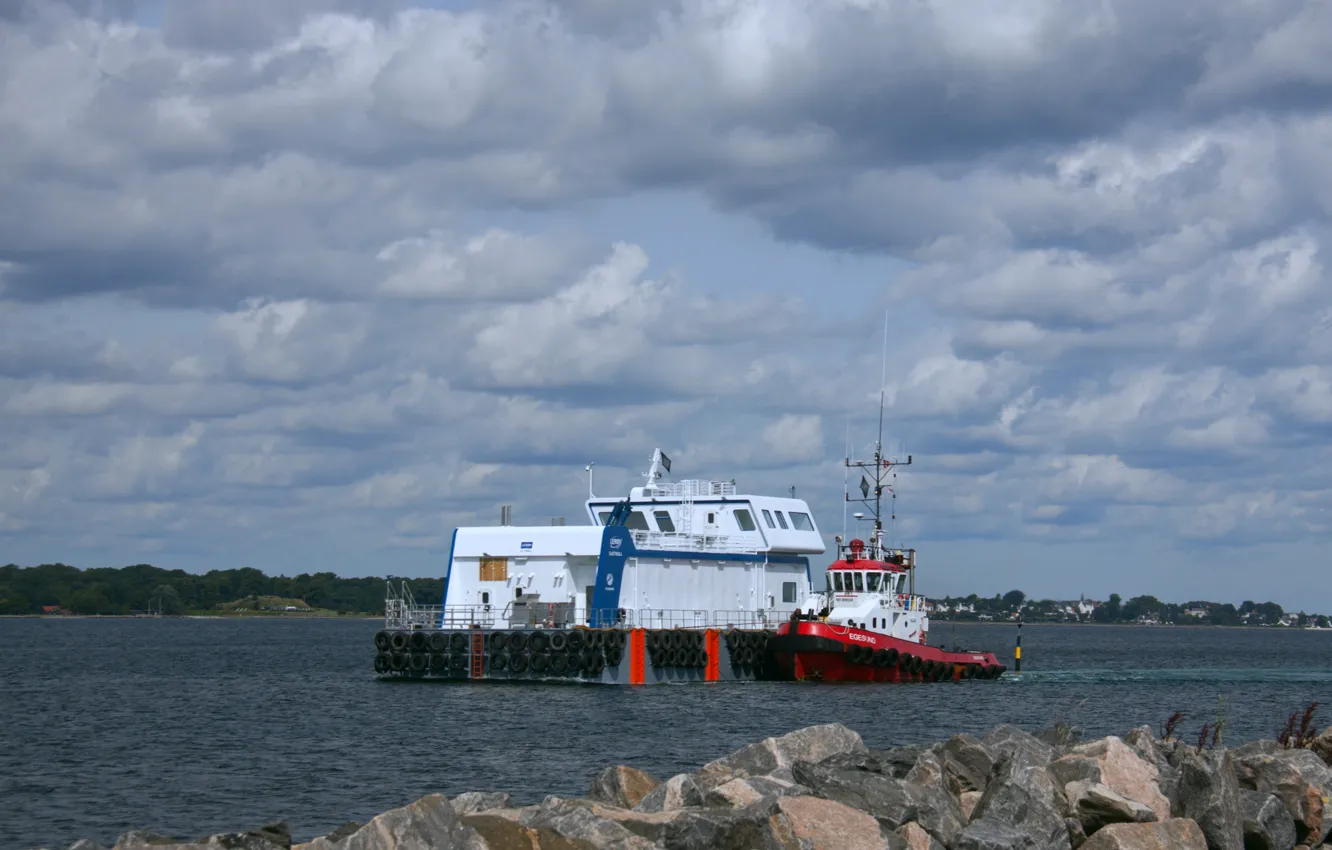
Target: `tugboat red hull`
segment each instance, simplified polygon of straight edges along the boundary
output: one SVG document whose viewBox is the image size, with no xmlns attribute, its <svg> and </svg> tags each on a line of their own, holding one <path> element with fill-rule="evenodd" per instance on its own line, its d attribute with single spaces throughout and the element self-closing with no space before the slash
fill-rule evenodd
<svg viewBox="0 0 1332 850">
<path fill-rule="evenodd" d="M 795 620 L 780 626 L 769 645 L 779 678 L 798 681 L 855 682 L 917 682 L 999 678 L 1007 668 L 990 652 L 949 651 L 867 630 L 811 620 Z"/>
</svg>

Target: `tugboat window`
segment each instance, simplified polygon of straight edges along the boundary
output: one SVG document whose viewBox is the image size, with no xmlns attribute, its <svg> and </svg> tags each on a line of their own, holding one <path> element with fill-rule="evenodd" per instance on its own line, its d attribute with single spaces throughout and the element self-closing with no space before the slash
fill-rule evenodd
<svg viewBox="0 0 1332 850">
<path fill-rule="evenodd" d="M 664 510 L 654 511 L 654 516 L 661 531 L 666 532 L 673 532 L 676 530 L 669 512 Z"/>
<path fill-rule="evenodd" d="M 879 588 L 880 576 L 878 573 L 871 573 L 866 576 L 867 589 L 871 592 L 877 592 Z"/>
<path fill-rule="evenodd" d="M 768 509 L 763 509 L 762 511 L 767 527 L 771 528 L 775 528 L 774 522 L 771 513 Z"/>
<path fill-rule="evenodd" d="M 861 593 L 864 589 L 862 576 L 864 575 L 860 572 L 853 573 L 855 590 Z"/>
<path fill-rule="evenodd" d="M 609 519 L 611 511 L 603 511 L 598 514 L 601 526 L 605 526 Z"/>
<path fill-rule="evenodd" d="M 805 513 L 793 511 L 789 513 L 792 525 L 796 530 L 811 531 L 815 530 L 809 515 Z"/>
<path fill-rule="evenodd" d="M 734 511 L 734 515 L 739 526 L 742 531 L 752 531 L 756 530 L 756 526 L 749 510 L 743 509 L 738 509 Z"/>
<path fill-rule="evenodd" d="M 793 603 L 797 601 L 797 582 L 784 582 L 782 586 L 782 599 L 784 603 Z"/>
<path fill-rule="evenodd" d="M 832 575 L 835 591 L 839 592 L 843 592 L 843 587 L 842 574 L 839 572 L 834 572 Z"/>
<path fill-rule="evenodd" d="M 776 511 L 776 517 L 781 529 L 785 530 L 788 529 L 788 525 L 781 511 Z"/>
</svg>

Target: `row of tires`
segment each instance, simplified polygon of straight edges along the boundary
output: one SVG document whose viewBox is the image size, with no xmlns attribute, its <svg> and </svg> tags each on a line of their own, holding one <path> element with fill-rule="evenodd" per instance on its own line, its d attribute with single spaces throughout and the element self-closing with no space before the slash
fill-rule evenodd
<svg viewBox="0 0 1332 850">
<path fill-rule="evenodd" d="M 920 675 L 925 681 L 935 681 L 953 677 L 956 665 L 950 662 L 925 659 L 910 653 L 900 653 L 896 648 L 876 649 L 862 645 L 854 645 L 847 648 L 847 658 L 852 664 L 871 665 L 882 668 L 897 666 L 904 675 Z M 997 679 L 1007 668 L 1002 665 L 984 665 L 972 663 L 962 666 L 959 676 L 964 679 Z"/>
<path fill-rule="evenodd" d="M 519 652 L 529 648 L 533 651 L 580 651 L 584 649 L 624 649 L 627 637 L 625 631 L 610 629 L 568 629 L 570 630 L 496 631 L 487 632 L 485 649 L 492 653 L 504 650 Z M 440 631 L 384 631 L 375 634 L 375 647 L 380 652 L 468 652 L 471 647 L 471 633 L 464 630 Z"/>
<path fill-rule="evenodd" d="M 484 662 L 487 673 L 500 673 L 570 676 L 598 676 L 609 666 L 617 666 L 622 659 L 622 650 L 612 647 L 604 649 L 591 648 L 584 650 L 523 650 L 516 652 L 501 650 L 486 654 Z M 376 654 L 374 665 L 376 673 L 382 675 L 394 673 L 418 676 L 470 673 L 470 653 L 430 652 L 415 653 L 384 651 Z"/>
</svg>

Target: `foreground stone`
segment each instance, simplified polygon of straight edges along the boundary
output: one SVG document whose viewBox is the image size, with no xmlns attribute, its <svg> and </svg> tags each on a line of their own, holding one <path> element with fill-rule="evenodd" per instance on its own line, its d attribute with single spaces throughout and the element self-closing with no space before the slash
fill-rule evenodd
<svg viewBox="0 0 1332 850">
<path fill-rule="evenodd" d="M 1292 850 L 1297 844 L 1296 830 L 1292 819 L 1282 802 L 1270 794 L 1241 788 L 1240 795 L 1243 818 L 1243 826 L 1245 850 Z"/>
<path fill-rule="evenodd" d="M 803 729 L 746 746 L 693 772 L 662 781 L 622 764 L 601 770 L 592 780 L 586 800 L 549 796 L 539 803 L 516 807 L 506 793 L 470 792 L 449 800 L 438 793 L 293 848 L 285 824 L 214 836 L 189 843 L 146 832 L 125 833 L 114 850 L 588 850 L 1081 850 L 1151 850 L 1166 847 L 1218 850 L 1310 850 L 1322 846 L 1332 825 L 1332 770 L 1315 750 L 1284 750 L 1272 741 L 1251 742 L 1231 750 L 1201 748 L 1155 739 L 1149 727 L 1080 744 L 1067 728 L 1033 736 L 1013 726 L 999 726 L 982 738 L 962 734 L 931 746 L 910 745 L 883 750 L 867 748 L 856 732 L 835 723 Z M 103 850 L 93 842 L 80 842 L 69 850 Z"/>
<path fill-rule="evenodd" d="M 661 783 L 647 773 L 628 766 L 619 765 L 605 768 L 593 780 L 589 795 L 590 799 L 610 805 L 631 809 L 635 807 Z"/>
<path fill-rule="evenodd" d="M 1158 823 L 1132 824 L 1117 824 L 1106 827 L 1092 836 L 1082 846 L 1082 850 L 1205 850 L 1208 846 L 1202 830 L 1196 822 L 1188 819 L 1171 819 Z"/>
</svg>

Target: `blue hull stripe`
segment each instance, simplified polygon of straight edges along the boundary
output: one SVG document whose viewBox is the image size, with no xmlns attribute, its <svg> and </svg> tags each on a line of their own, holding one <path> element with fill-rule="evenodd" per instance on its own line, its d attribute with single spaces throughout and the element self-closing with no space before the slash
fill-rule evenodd
<svg viewBox="0 0 1332 850">
<path fill-rule="evenodd" d="M 591 603 L 591 609 L 588 613 L 588 624 L 594 628 L 612 624 L 615 619 L 615 612 L 620 606 L 621 588 L 625 564 L 628 558 L 636 554 L 631 533 L 625 526 L 605 526 L 603 532 L 603 538 Z"/>
</svg>

